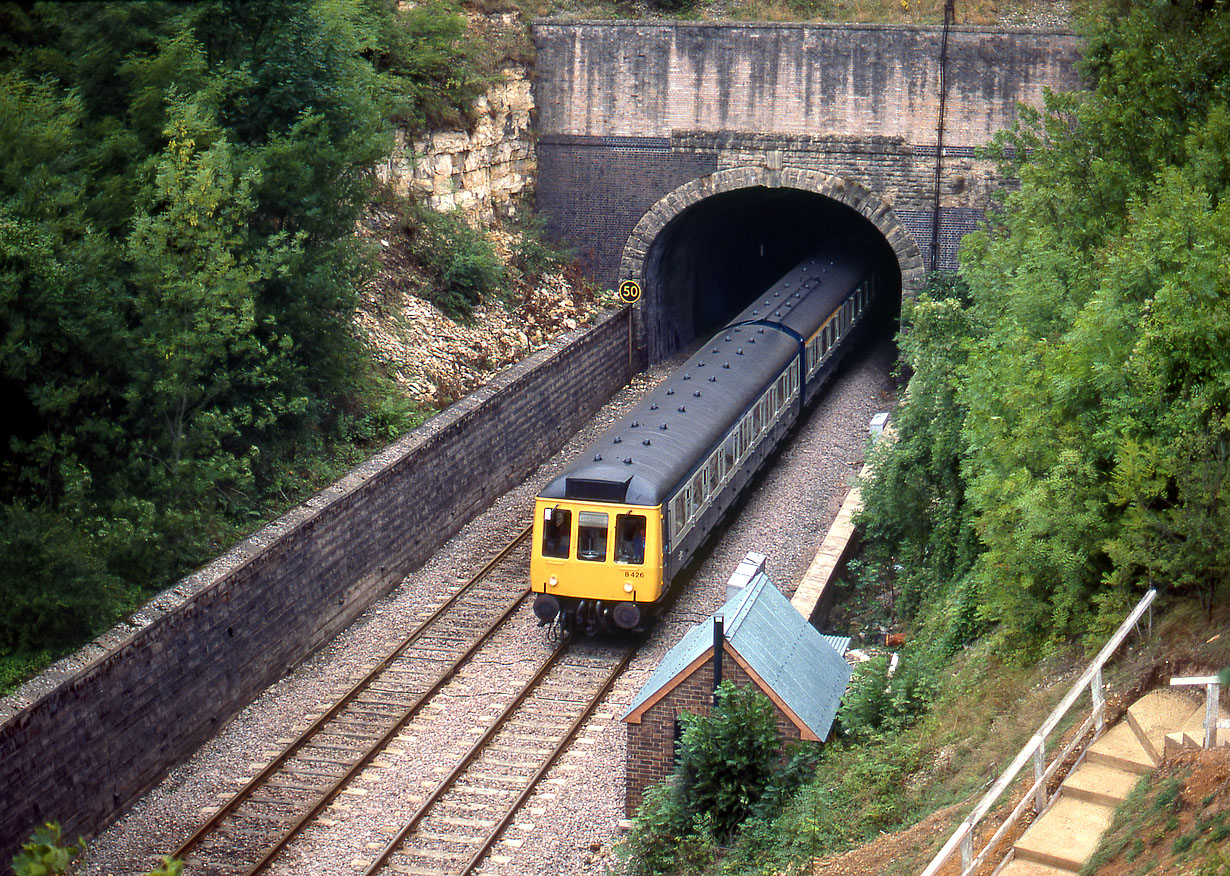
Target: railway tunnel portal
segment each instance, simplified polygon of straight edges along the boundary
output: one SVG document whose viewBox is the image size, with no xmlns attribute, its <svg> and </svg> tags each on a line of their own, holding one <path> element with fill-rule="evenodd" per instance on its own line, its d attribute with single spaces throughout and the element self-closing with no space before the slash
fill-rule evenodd
<svg viewBox="0 0 1230 876">
<path fill-rule="evenodd" d="M 872 248 L 890 280 L 885 295 L 899 298 L 902 274 L 911 279 L 923 271 L 919 249 L 894 214 L 869 191 L 850 181 L 808 172 L 781 173 L 754 168 L 720 172 L 686 184 L 663 198 L 637 223 L 624 248 L 621 259 L 620 277 L 639 277 L 643 295 L 636 318 L 649 362 L 673 355 L 693 339 L 709 335 L 747 305 L 748 301 L 828 239 L 841 237 L 860 239 Z"/>
<path fill-rule="evenodd" d="M 901 275 L 901 294 L 911 296 L 929 269 L 954 269 L 960 239 L 983 220 L 1004 180 L 978 149 L 1015 121 L 1020 104 L 1041 107 L 1046 90 L 1077 90 L 1078 37 L 1066 30 L 772 23 L 542 21 L 535 24 L 538 161 L 537 202 L 551 236 L 573 248 L 593 278 L 610 289 L 634 279 L 643 289 L 634 322 L 643 363 L 666 357 L 722 321 L 825 236 L 861 234 L 875 242 Z"/>
</svg>

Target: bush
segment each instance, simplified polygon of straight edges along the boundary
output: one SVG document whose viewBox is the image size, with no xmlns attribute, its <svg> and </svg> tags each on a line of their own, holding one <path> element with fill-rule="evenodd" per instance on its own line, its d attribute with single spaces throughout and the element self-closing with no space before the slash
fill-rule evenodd
<svg viewBox="0 0 1230 876">
<path fill-rule="evenodd" d="M 661 876 L 665 874 L 686 874 L 703 872 L 716 859 L 716 848 L 705 818 L 698 821 L 688 815 L 681 795 L 672 783 L 664 783 L 649 789 L 637 813 L 629 837 L 615 849 L 622 862 L 622 871 L 629 876 Z"/>
<path fill-rule="evenodd" d="M 463 320 L 471 319 L 473 308 L 496 297 L 501 285 L 506 279 L 505 268 L 482 233 L 470 227 L 458 213 L 439 213 L 425 206 L 415 206 L 410 212 L 407 229 L 414 242 L 414 254 L 431 282 L 426 296 L 453 318 Z"/>
<path fill-rule="evenodd" d="M 890 658 L 884 654 L 861 664 L 856 668 L 838 713 L 837 720 L 842 736 L 861 744 L 881 734 L 898 731 L 908 726 L 924 714 L 937 689 L 938 667 L 943 651 L 937 648 L 922 650 L 906 650 L 902 652 L 897 671 L 890 677 L 889 672 Z"/>
<path fill-rule="evenodd" d="M 12 860 L 14 876 L 58 876 L 65 873 L 85 844 L 83 839 L 79 839 L 80 846 L 64 845 L 60 824 L 51 820 L 35 830 L 27 841 L 21 845 L 21 850 Z M 182 876 L 182 862 L 164 855 L 161 863 L 144 876 Z"/>
<path fill-rule="evenodd" d="M 773 707 L 769 699 L 752 687 L 740 688 L 728 681 L 719 687 L 719 701 L 711 716 L 681 715 L 684 728 L 679 743 L 679 759 L 671 780 L 648 791 L 628 839 L 617 850 L 628 876 L 657 876 L 668 873 L 697 873 L 714 862 L 722 845 L 742 831 L 764 837 L 766 825 L 782 809 L 791 794 L 812 775 L 817 756 L 815 745 L 794 746 L 784 760 Z"/>
<path fill-rule="evenodd" d="M 84 526 L 55 513 L 14 505 L 0 508 L 0 601 L 6 608 L 0 615 L 0 655 L 62 648 L 89 637 L 128 605 L 127 587 L 109 569 L 93 534 Z"/>
</svg>

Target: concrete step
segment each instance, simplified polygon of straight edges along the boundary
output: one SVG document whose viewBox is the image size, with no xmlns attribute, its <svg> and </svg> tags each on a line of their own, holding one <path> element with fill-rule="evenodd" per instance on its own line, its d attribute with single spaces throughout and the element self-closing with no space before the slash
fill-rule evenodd
<svg viewBox="0 0 1230 876">
<path fill-rule="evenodd" d="M 1111 728 L 1090 746 L 1086 759 L 1090 763 L 1100 763 L 1116 767 L 1141 775 L 1151 772 L 1155 765 L 1152 758 L 1128 722 L 1124 721 Z"/>
<path fill-rule="evenodd" d="M 1199 748 L 1201 744 L 1199 738 L 1195 738 L 1188 733 L 1181 731 L 1176 731 L 1165 734 L 1164 753 L 1168 756 L 1176 753 L 1184 749 Z M 1199 737 L 1202 738 L 1202 732 Z"/>
<path fill-rule="evenodd" d="M 1189 730 L 1193 712 L 1200 708 L 1200 703 L 1188 693 L 1167 689 L 1159 689 L 1148 692 L 1127 709 L 1127 721 L 1141 740 L 1143 746 L 1150 752 L 1155 764 L 1159 760 L 1165 746 L 1165 735 L 1172 731 Z M 1196 726 L 1200 727 L 1199 720 Z"/>
<path fill-rule="evenodd" d="M 1070 876 L 1074 871 L 1069 869 L 1055 867 L 1045 864 L 1020 858 L 1013 858 L 1000 872 L 1001 876 Z"/>
<path fill-rule="evenodd" d="M 1140 774 L 1108 764 L 1086 761 L 1066 778 L 1062 786 L 1062 795 L 1114 807 L 1124 799 L 1140 778 Z"/>
<path fill-rule="evenodd" d="M 1102 834 L 1110 824 L 1113 811 L 1112 807 L 1062 795 L 1047 812 L 1031 826 L 1015 845 L 1015 854 L 1017 858 L 1077 872 L 1097 847 Z"/>
</svg>

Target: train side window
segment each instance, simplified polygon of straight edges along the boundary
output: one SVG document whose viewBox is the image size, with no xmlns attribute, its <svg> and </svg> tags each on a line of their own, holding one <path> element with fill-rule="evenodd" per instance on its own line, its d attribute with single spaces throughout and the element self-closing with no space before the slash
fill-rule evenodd
<svg viewBox="0 0 1230 876">
<path fill-rule="evenodd" d="M 687 519 L 686 498 L 685 491 L 680 491 L 673 500 L 672 507 L 672 538 L 677 537 L 684 527 Z"/>
<path fill-rule="evenodd" d="M 645 515 L 627 514 L 621 514 L 616 516 L 616 530 L 615 563 L 643 565 L 645 553 L 646 519 Z"/>
<path fill-rule="evenodd" d="M 543 556 L 558 558 L 568 558 L 570 549 L 571 510 L 557 508 L 545 508 L 544 513 L 542 551 Z"/>
<path fill-rule="evenodd" d="M 728 476 L 734 469 L 736 460 L 738 456 L 737 447 L 737 435 L 733 435 L 727 441 L 723 449 L 723 465 L 722 467 L 723 477 Z"/>
<path fill-rule="evenodd" d="M 608 528 L 609 517 L 607 513 L 602 512 L 580 511 L 578 515 L 578 558 L 582 560 L 597 562 L 605 561 L 607 552 Z"/>
<path fill-rule="evenodd" d="M 721 473 L 719 469 L 720 465 L 719 461 L 721 454 L 720 450 L 711 456 L 708 463 L 707 468 L 709 488 L 708 492 L 712 495 L 717 492 L 717 486 L 721 480 Z"/>
</svg>

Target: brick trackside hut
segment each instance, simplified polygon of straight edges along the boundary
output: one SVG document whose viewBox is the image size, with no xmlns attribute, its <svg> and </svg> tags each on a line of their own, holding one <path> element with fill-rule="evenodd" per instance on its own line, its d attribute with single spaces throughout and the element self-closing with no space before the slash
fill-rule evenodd
<svg viewBox="0 0 1230 876">
<path fill-rule="evenodd" d="M 707 716 L 713 699 L 715 625 L 720 621 L 724 633 L 720 677 L 741 686 L 752 684 L 773 702 L 783 743 L 795 740 L 826 741 L 852 671 L 843 658 L 849 639 L 822 635 L 806 621 L 761 570 L 707 622 L 695 626 L 668 654 L 633 701 L 623 719 L 628 725 L 625 812 L 634 814 L 647 788 L 666 779 L 673 770 L 679 716 L 683 711 Z"/>
</svg>

